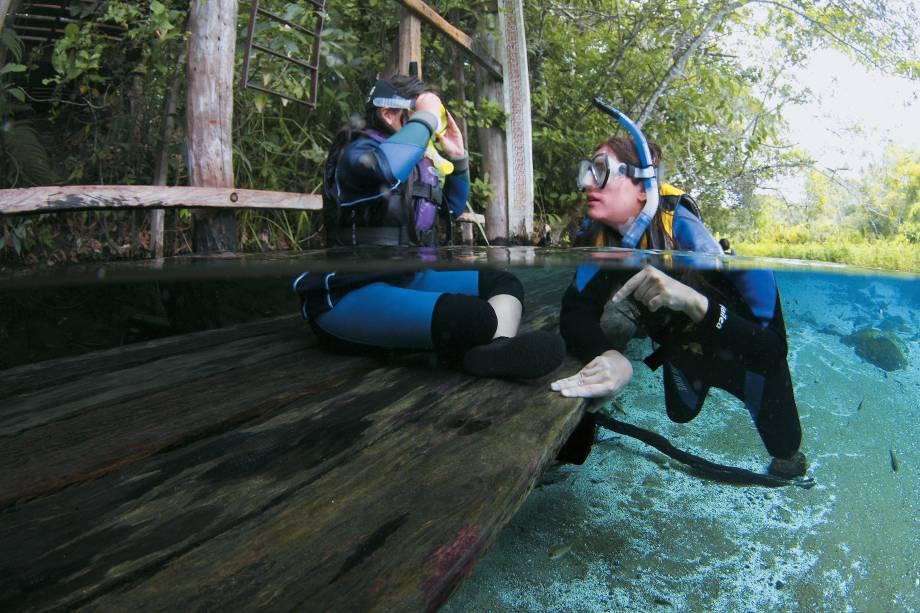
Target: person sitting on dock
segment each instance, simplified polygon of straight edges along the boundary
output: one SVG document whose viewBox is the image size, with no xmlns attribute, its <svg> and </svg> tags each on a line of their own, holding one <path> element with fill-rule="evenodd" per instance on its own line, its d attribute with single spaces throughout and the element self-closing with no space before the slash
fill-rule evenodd
<svg viewBox="0 0 920 613">
<path fill-rule="evenodd" d="M 508 272 L 488 270 L 452 271 L 425 270 L 420 272 L 304 273 L 295 280 L 294 288 L 302 297 L 302 312 L 320 339 L 329 345 L 368 348 L 434 350 L 449 359 L 459 359 L 467 372 L 479 376 L 503 378 L 537 378 L 554 370 L 564 358 L 564 344 L 558 335 L 540 331 L 518 335 L 525 293 L 520 281 Z M 330 245 L 436 247 L 439 239 L 438 216 L 458 217 L 465 210 L 469 187 L 468 160 L 461 131 L 435 91 L 416 77 L 400 75 L 378 80 L 368 96 L 363 123 L 343 125 L 333 141 L 324 176 L 324 212 Z M 437 138 L 446 159 L 435 151 L 432 140 Z"/>
<path fill-rule="evenodd" d="M 552 383 L 552 389 L 573 397 L 602 397 L 614 395 L 630 382 L 634 368 L 621 352 L 632 335 L 648 334 L 658 347 L 644 362 L 654 370 L 663 365 L 666 412 L 673 422 L 686 423 L 698 415 L 711 387 L 723 388 L 744 402 L 772 459 L 768 472 L 785 478 L 804 475 L 808 463 L 800 451 L 801 429 L 787 359 L 787 337 L 774 273 L 766 270 L 718 271 L 710 262 L 709 270 L 674 271 L 673 277 L 649 265 L 637 273 L 582 264 L 563 298 L 559 325 L 569 352 L 587 364 L 578 373 Z M 636 128 L 641 139 L 639 148 L 633 138 L 612 137 L 597 147 L 592 158 L 580 164 L 577 186 L 587 192 L 588 219 L 576 243 L 583 246 L 634 247 L 722 254 L 721 246 L 704 226 L 694 199 L 671 185 L 651 183 L 658 202 L 642 228 L 635 225 L 649 206 L 645 178 L 656 175 L 662 151 L 655 143 L 647 143 Z M 589 413 L 571 440 L 593 441 L 596 427 Z M 612 334 L 605 333 L 600 321 L 610 298 L 613 302 Z M 623 245 L 630 233 L 639 244 Z M 647 162 L 643 164 L 641 146 L 647 147 Z"/>
</svg>

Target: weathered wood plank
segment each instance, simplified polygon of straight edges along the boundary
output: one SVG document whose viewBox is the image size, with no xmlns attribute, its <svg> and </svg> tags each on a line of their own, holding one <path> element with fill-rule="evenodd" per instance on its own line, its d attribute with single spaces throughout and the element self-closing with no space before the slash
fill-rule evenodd
<svg viewBox="0 0 920 613">
<path fill-rule="evenodd" d="M 532 487 L 537 476 L 580 418 L 580 405 L 547 391 L 553 376 L 528 384 L 473 379 L 458 371 L 405 360 L 398 366 L 365 357 L 334 356 L 315 350 L 302 322 L 280 320 L 274 340 L 257 325 L 237 327 L 238 339 L 226 331 L 197 334 L 191 343 L 173 339 L 146 347 L 157 355 L 151 365 L 169 359 L 167 350 L 198 355 L 237 354 L 232 368 L 187 379 L 169 368 L 160 377 L 173 382 L 137 400 L 94 402 L 61 420 L 53 401 L 33 411 L 54 415 L 32 430 L 6 440 L 0 450 L 0 491 L 16 502 L 0 514 L 0 610 L 60 608 L 186 610 L 263 607 L 291 610 L 430 610 L 441 604 L 472 567 Z M 554 327 L 559 301 L 570 272 L 535 270 L 522 275 L 528 294 L 527 322 L 532 327 Z M 238 345 L 243 340 L 283 343 L 298 331 L 303 350 L 258 360 L 247 357 L 262 350 Z M 144 364 L 140 346 L 123 349 L 137 368 Z M 99 352 L 100 363 L 110 365 L 118 352 Z M 194 341 L 212 337 L 209 347 L 196 347 Z"/>
<path fill-rule="evenodd" d="M 138 462 L 122 471 L 5 511 L 0 536 L 7 549 L 0 578 L 0 608 L 87 607 L 120 611 L 137 606 L 157 609 L 267 606 L 272 608 L 310 610 L 430 610 L 444 601 L 524 498 L 539 473 L 580 416 L 574 402 L 546 392 L 548 380 L 526 385 L 472 379 L 452 370 L 411 367 L 370 369 L 359 380 L 351 374 L 337 379 L 321 394 L 303 377 L 300 393 L 288 388 L 290 402 L 240 424 Z M 187 387 L 176 394 L 195 397 Z"/>
<path fill-rule="evenodd" d="M 71 415 L 67 420 L 52 420 L 59 415 L 56 410 L 41 418 L 44 423 L 6 441 L 0 450 L 0 509 L 60 490 L 73 484 L 98 478 L 169 448 L 210 436 L 305 398 L 315 399 L 329 390 L 343 387 L 375 366 L 370 358 L 339 359 L 329 364 L 328 356 L 315 349 L 266 360 L 250 360 L 253 366 L 244 366 L 184 384 L 162 377 L 166 387 L 137 398 L 101 405 L 97 398 L 91 402 L 97 408 Z"/>
<path fill-rule="evenodd" d="M 59 420 L 104 404 L 142 398 L 165 387 L 170 387 L 237 368 L 257 365 L 272 358 L 293 354 L 304 349 L 303 338 L 279 339 L 276 334 L 271 333 L 228 342 L 198 351 L 169 355 L 125 368 L 117 368 L 108 372 L 97 372 L 91 377 L 77 379 L 69 383 L 57 386 L 49 386 L 42 390 L 5 398 L 0 416 L 0 437 L 12 437 L 49 422 Z"/>
<path fill-rule="evenodd" d="M 53 372 L 53 385 L 61 385 L 86 377 L 139 365 L 167 356 L 205 349 L 220 344 L 268 334 L 297 334 L 305 325 L 300 315 L 290 315 L 215 329 L 146 341 L 93 352 L 90 361 L 84 355 L 61 358 L 17 367 L 0 371 L 0 407 L 5 407 L 7 398 L 36 391 L 46 390 L 49 386 L 46 376 Z"/>
<path fill-rule="evenodd" d="M 228 188 L 194 187 L 79 185 L 9 189 L 0 190 L 0 214 L 40 213 L 64 210 L 111 209 L 126 208 L 163 208 L 186 207 L 225 208 L 252 208 L 306 210 L 322 210 L 321 195 Z"/>
</svg>

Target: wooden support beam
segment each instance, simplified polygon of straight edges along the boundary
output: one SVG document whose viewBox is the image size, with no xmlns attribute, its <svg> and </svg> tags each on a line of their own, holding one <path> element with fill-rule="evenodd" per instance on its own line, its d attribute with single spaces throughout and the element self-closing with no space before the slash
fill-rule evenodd
<svg viewBox="0 0 920 613">
<path fill-rule="evenodd" d="M 7 15 L 13 15 L 16 11 L 20 0 L 0 0 L 0 31 L 3 30 Z"/>
<path fill-rule="evenodd" d="M 423 20 L 445 35 L 453 42 L 469 54 L 479 64 L 490 73 L 492 77 L 501 80 L 503 76 L 502 64 L 476 43 L 471 37 L 452 25 L 432 8 L 421 0 L 398 0 L 401 4 Z"/>
<path fill-rule="evenodd" d="M 477 130 L 481 151 L 481 171 L 493 188 L 491 201 L 485 211 L 487 239 L 491 242 L 507 240 L 508 236 L 507 198 L 508 194 L 505 137 L 503 130 L 494 126 L 481 126 Z M 476 77 L 479 93 L 482 98 L 494 103 L 503 104 L 502 83 L 482 67 L 477 65 Z M 497 23 L 497 15 L 487 14 L 480 21 L 480 30 L 477 34 L 477 38 L 489 52 L 496 53 L 503 46 L 499 40 L 501 33 Z"/>
<path fill-rule="evenodd" d="M 413 73 L 410 67 L 414 62 L 415 66 L 414 76 L 422 80 L 421 41 L 421 22 L 409 11 L 404 6 L 401 10 L 398 38 L 398 58 L 397 71 L 401 74 L 409 75 Z"/>
<path fill-rule="evenodd" d="M 11 4 L 11 0 L 0 0 L 0 30 L 3 29 L 7 13 L 9 9 Z"/>
<path fill-rule="evenodd" d="M 514 237 L 528 241 L 533 231 L 533 202 L 534 198 L 533 181 L 532 136 L 530 91 L 523 14 L 522 0 L 500 0 L 499 20 L 504 42 L 504 56 L 505 78 L 503 82 L 504 104 L 507 115 L 506 137 L 508 190 L 508 224 L 509 238 Z"/>
<path fill-rule="evenodd" d="M 234 183 L 232 161 L 233 78 L 237 14 L 237 0 L 192 0 L 189 13 L 188 93 L 186 106 L 188 158 L 190 182 L 195 187 L 232 187 Z M 193 249 L 197 252 L 236 251 L 238 246 L 236 219 L 231 211 L 194 211 Z"/>
<path fill-rule="evenodd" d="M 70 210 L 199 207 L 215 209 L 249 208 L 305 210 L 322 210 L 322 200 L 320 194 L 309 194 L 226 188 L 145 186 L 86 186 L 58 186 L 0 190 L 0 215 L 53 212 Z"/>
</svg>

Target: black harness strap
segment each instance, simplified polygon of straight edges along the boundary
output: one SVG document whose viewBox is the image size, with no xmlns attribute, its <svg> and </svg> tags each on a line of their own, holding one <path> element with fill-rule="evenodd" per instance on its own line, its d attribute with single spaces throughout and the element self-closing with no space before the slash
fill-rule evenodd
<svg viewBox="0 0 920 613">
<path fill-rule="evenodd" d="M 789 479 L 716 463 L 674 447 L 666 438 L 654 432 L 620 421 L 605 413 L 599 411 L 593 414 L 596 423 L 610 430 L 639 440 L 657 449 L 666 455 L 697 470 L 706 476 L 718 481 L 741 485 L 758 485 L 766 487 L 780 487 L 792 485 L 806 489 L 810 489 L 815 485 L 815 481 L 809 477 Z"/>
</svg>

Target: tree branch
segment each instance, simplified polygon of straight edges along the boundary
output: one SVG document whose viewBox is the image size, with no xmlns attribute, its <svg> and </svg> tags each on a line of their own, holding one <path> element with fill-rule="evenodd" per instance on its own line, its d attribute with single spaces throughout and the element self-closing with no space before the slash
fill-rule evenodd
<svg viewBox="0 0 920 613">
<path fill-rule="evenodd" d="M 744 5 L 747 0 L 743 0 L 727 4 L 713 14 L 700 32 L 693 38 L 688 46 L 672 64 L 665 74 L 655 91 L 647 102 L 635 123 L 641 129 L 654 110 L 658 101 L 675 78 L 682 75 L 690 58 L 694 55 L 701 44 L 712 32 L 716 28 L 721 25 L 730 13 Z"/>
</svg>

